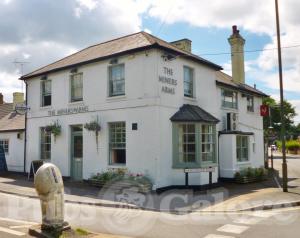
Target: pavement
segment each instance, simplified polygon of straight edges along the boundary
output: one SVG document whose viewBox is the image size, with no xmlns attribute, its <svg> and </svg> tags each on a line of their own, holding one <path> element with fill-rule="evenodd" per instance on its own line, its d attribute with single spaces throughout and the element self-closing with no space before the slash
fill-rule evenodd
<svg viewBox="0 0 300 238">
<path fill-rule="evenodd" d="M 289 183 L 289 193 L 283 193 L 281 187 L 280 166 L 277 166 L 278 171 L 276 170 L 270 174 L 268 180 L 256 183 L 244 184 L 237 184 L 233 182 L 222 182 L 219 187 L 213 188 L 205 191 L 189 189 L 178 189 L 170 190 L 160 193 L 139 194 L 135 192 L 131 193 L 127 191 L 120 194 L 113 191 L 102 190 L 84 183 L 65 181 L 65 202 L 69 203 L 108 207 L 116 208 L 129 207 L 133 209 L 141 209 L 153 211 L 176 213 L 186 213 L 195 211 L 208 212 L 226 212 L 249 210 L 261 210 L 292 206 L 300 206 L 300 174 L 294 174 Z M 13 173 L 0 174 L 0 193 L 4 193 L 31 198 L 38 199 L 32 180 L 28 180 L 24 175 Z M 299 161 L 299 171 L 300 169 L 300 157 L 294 157 L 290 159 L 294 161 Z M 295 169 L 295 166 L 290 166 L 290 170 Z"/>
</svg>

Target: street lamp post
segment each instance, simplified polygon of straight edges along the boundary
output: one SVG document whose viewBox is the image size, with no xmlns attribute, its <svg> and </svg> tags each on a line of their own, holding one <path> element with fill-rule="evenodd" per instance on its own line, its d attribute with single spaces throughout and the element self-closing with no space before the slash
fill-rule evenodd
<svg viewBox="0 0 300 238">
<path fill-rule="evenodd" d="M 278 0 L 275 0 L 276 21 L 277 35 L 278 55 L 278 63 L 279 73 L 280 93 L 280 106 L 281 126 L 281 130 L 282 150 L 282 160 L 283 158 L 282 165 L 282 172 L 283 188 L 283 192 L 288 192 L 287 183 L 287 172 L 286 153 L 286 145 L 285 140 L 286 142 L 285 133 L 285 120 L 284 115 L 283 94 L 283 82 L 282 77 L 283 79 L 282 72 L 282 64 L 281 51 L 280 30 L 279 14 L 278 7 Z"/>
</svg>

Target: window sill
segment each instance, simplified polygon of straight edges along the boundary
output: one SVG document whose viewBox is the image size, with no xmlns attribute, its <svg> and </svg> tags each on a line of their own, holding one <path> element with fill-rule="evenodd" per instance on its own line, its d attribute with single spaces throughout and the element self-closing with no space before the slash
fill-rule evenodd
<svg viewBox="0 0 300 238">
<path fill-rule="evenodd" d="M 108 101 L 112 101 L 125 100 L 126 99 L 126 95 L 122 95 L 118 96 L 110 96 L 105 99 Z"/>
<path fill-rule="evenodd" d="M 83 106 L 84 105 L 84 101 L 82 100 L 83 101 L 79 101 L 69 102 L 68 105 L 70 106 L 74 106 L 74 105 L 78 106 L 76 105 Z"/>
<path fill-rule="evenodd" d="M 251 164 L 251 162 L 249 161 L 243 161 L 241 162 L 237 161 L 237 165 L 242 165 Z"/>
<path fill-rule="evenodd" d="M 110 164 L 109 163 L 108 168 L 122 168 L 126 167 L 126 164 Z"/>
<path fill-rule="evenodd" d="M 198 100 L 194 97 L 192 97 L 184 96 L 184 100 L 187 100 L 195 102 Z"/>
<path fill-rule="evenodd" d="M 223 110 L 232 111 L 238 112 L 238 108 L 233 108 L 225 107 L 221 106 L 222 111 Z"/>
<path fill-rule="evenodd" d="M 50 106 L 40 106 L 40 110 L 51 110 L 52 109 L 52 105 Z"/>
</svg>

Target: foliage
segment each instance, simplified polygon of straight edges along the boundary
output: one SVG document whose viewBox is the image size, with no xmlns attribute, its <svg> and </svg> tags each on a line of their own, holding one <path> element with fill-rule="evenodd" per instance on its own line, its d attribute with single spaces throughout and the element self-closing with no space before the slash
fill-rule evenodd
<svg viewBox="0 0 300 238">
<path fill-rule="evenodd" d="M 263 99 L 263 104 L 269 106 L 270 113 L 271 117 L 271 121 L 269 116 L 267 116 L 263 118 L 263 122 L 265 135 L 267 137 L 273 136 L 277 138 L 280 138 L 281 123 L 280 106 L 280 102 L 276 102 L 273 98 L 269 97 Z M 292 137 L 297 135 L 296 127 L 293 120 L 296 115 L 295 107 L 289 102 L 285 100 L 284 99 L 283 105 L 284 111 L 284 115 L 286 126 L 286 134 L 291 136 Z M 271 125 L 274 129 L 270 130 L 269 128 Z M 300 131 L 300 126 L 299 128 L 299 133 Z"/>
<path fill-rule="evenodd" d="M 286 142 L 286 149 L 290 151 L 292 151 L 299 150 L 300 148 L 300 141 L 296 140 L 289 140 L 287 141 Z M 275 142 L 277 146 L 279 149 L 280 151 L 282 147 L 282 142 L 278 140 Z"/>
<path fill-rule="evenodd" d="M 89 131 L 94 131 L 95 133 L 96 142 L 97 150 L 98 152 L 98 140 L 99 132 L 101 129 L 101 127 L 98 121 L 98 117 L 97 120 L 95 120 L 85 124 L 84 127 L 86 129 Z"/>
<path fill-rule="evenodd" d="M 300 149 L 300 142 L 296 140 L 289 140 L 291 141 L 287 141 L 286 144 L 286 149 L 291 151 L 298 150 Z"/>
<path fill-rule="evenodd" d="M 130 173 L 125 169 L 118 169 L 114 170 L 109 170 L 101 173 L 97 173 L 97 174 L 92 176 L 90 179 L 95 180 L 98 182 L 103 183 L 103 184 L 117 180 L 125 180 L 132 181 L 136 182 L 140 184 L 152 184 L 151 180 L 146 176 L 141 173 Z"/>
<path fill-rule="evenodd" d="M 46 126 L 44 130 L 48 132 L 51 132 L 54 136 L 54 138 L 55 140 L 57 135 L 58 137 L 61 133 L 61 124 L 60 126 L 57 120 L 56 122 L 55 122 L 52 124 Z"/>
<path fill-rule="evenodd" d="M 98 130 L 98 133 L 101 129 L 101 127 L 98 121 L 99 120 L 94 120 L 96 121 L 92 121 L 90 122 L 85 124 L 84 127 L 86 129 L 90 131 L 94 131 L 97 132 Z"/>
<path fill-rule="evenodd" d="M 268 171 L 262 167 L 258 168 L 253 168 L 250 167 L 243 169 L 238 172 L 235 173 L 235 179 L 241 179 L 245 177 L 250 178 L 262 178 L 268 174 Z"/>
</svg>

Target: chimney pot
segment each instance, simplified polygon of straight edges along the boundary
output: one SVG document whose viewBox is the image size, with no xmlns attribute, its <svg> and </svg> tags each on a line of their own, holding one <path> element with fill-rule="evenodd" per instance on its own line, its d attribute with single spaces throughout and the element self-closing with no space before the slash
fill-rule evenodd
<svg viewBox="0 0 300 238">
<path fill-rule="evenodd" d="M 232 27 L 233 34 L 235 34 L 239 32 L 237 29 L 237 27 L 238 26 L 234 25 Z"/>
</svg>

